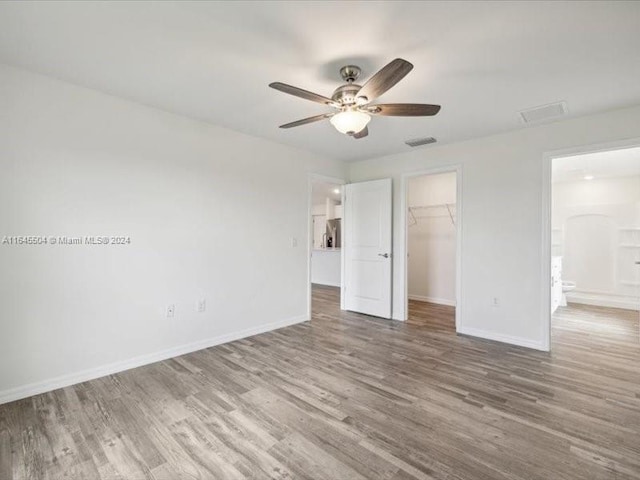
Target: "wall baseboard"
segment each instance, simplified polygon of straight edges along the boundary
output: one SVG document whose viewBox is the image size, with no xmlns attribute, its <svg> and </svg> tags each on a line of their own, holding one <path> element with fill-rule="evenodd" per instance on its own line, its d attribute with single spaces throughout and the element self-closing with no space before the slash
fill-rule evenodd
<svg viewBox="0 0 640 480">
<path fill-rule="evenodd" d="M 60 376 L 47 380 L 0 391 L 0 405 L 6 403 L 91 380 L 186 354 L 218 345 L 249 337 L 307 321 L 310 320 L 306 314 L 295 317 L 211 338 L 191 343 L 113 363 Z"/>
<path fill-rule="evenodd" d="M 341 287 L 341 286 L 340 282 L 322 281 L 316 281 L 318 280 L 314 281 L 313 280 L 312 284 L 317 285 L 328 286 L 337 287 Z"/>
<path fill-rule="evenodd" d="M 640 310 L 640 300 L 629 297 L 587 293 L 577 292 L 572 292 L 566 295 L 568 303 L 574 303 L 606 307 L 633 310 Z"/>
<path fill-rule="evenodd" d="M 550 351 L 542 342 L 534 341 L 529 339 L 496 333 L 474 328 L 461 326 L 456 329 L 458 334 L 466 335 L 499 342 L 533 349 L 543 351 Z"/>
<path fill-rule="evenodd" d="M 433 297 L 409 294 L 407 299 L 418 301 L 431 303 L 450 306 L 456 306 L 455 300 L 453 300 L 442 298 Z"/>
</svg>

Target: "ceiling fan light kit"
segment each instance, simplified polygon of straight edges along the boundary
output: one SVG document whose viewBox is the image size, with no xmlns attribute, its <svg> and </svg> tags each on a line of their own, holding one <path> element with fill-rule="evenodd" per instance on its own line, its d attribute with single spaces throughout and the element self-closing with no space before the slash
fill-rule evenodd
<svg viewBox="0 0 640 480">
<path fill-rule="evenodd" d="M 356 110 L 346 110 L 334 115 L 330 119 L 330 123 L 341 133 L 352 136 L 361 131 L 367 126 L 371 119 L 370 115 Z"/>
<path fill-rule="evenodd" d="M 418 104 L 369 104 L 396 84 L 413 69 L 413 65 L 405 60 L 397 58 L 381 69 L 362 86 L 354 83 L 360 75 L 361 70 L 358 66 L 352 65 L 343 66 L 340 70 L 340 75 L 346 83 L 335 90 L 330 98 L 289 85 L 279 82 L 270 83 L 270 87 L 283 92 L 332 107 L 338 111 L 319 115 L 284 124 L 280 128 L 291 128 L 326 119 L 341 133 L 348 135 L 356 139 L 363 138 L 368 135 L 368 125 L 372 115 L 387 116 L 432 116 L 438 113 L 440 105 Z"/>
</svg>

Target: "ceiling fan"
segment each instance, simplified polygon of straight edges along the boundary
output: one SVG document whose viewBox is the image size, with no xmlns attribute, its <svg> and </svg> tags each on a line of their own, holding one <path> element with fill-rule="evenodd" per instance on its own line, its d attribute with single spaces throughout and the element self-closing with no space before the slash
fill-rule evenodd
<svg viewBox="0 0 640 480">
<path fill-rule="evenodd" d="M 329 119 L 333 126 L 340 132 L 358 139 L 368 136 L 368 125 L 372 115 L 383 116 L 432 116 L 438 113 L 441 107 L 438 105 L 420 104 L 369 104 L 374 100 L 395 85 L 413 69 L 413 64 L 403 59 L 397 58 L 385 66 L 374 75 L 362 86 L 355 83 L 361 72 L 360 67 L 353 65 L 348 65 L 340 68 L 340 75 L 346 83 L 335 90 L 330 98 L 289 85 L 279 82 L 270 83 L 269 87 L 308 100 L 333 107 L 336 111 L 310 117 L 279 126 L 286 129 L 299 126 L 322 120 Z"/>
</svg>

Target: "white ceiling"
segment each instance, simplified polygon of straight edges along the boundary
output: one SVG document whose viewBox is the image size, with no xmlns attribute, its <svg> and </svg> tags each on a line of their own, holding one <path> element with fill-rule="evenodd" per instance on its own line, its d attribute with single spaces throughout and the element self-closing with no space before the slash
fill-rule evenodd
<svg viewBox="0 0 640 480">
<path fill-rule="evenodd" d="M 640 103 L 640 2 L 399 2 L 264 2 L 0 2 L 0 62 L 16 65 L 148 105 L 348 161 L 406 151 L 405 139 L 434 135 L 442 144 L 522 127 L 517 111 L 565 99 L 573 116 Z M 325 107 L 267 88 L 270 82 L 281 81 L 328 96 L 339 84 L 338 67 L 351 62 L 360 65 L 366 78 L 397 56 L 411 61 L 416 67 L 404 80 L 380 98 L 381 102 L 439 103 L 443 106 L 441 113 L 431 118 L 373 118 L 367 139 L 357 140 L 338 134 L 327 121 L 287 130 L 277 129 L 278 125 L 326 111 Z"/>
<path fill-rule="evenodd" d="M 554 159 L 552 163 L 552 176 L 553 182 L 581 181 L 586 176 L 591 176 L 595 179 L 617 177 L 640 176 L 640 147 L 636 147 L 609 151 L 585 154 Z"/>
<path fill-rule="evenodd" d="M 338 203 L 341 203 L 341 185 L 323 182 L 317 181 L 319 182 L 313 182 L 312 187 L 312 205 L 325 205 L 326 201 L 326 198 L 330 198 Z"/>
</svg>

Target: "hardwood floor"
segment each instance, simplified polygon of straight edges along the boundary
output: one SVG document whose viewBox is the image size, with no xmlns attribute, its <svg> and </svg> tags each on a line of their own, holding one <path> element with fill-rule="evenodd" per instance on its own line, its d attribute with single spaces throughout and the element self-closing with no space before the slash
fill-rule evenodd
<svg viewBox="0 0 640 480">
<path fill-rule="evenodd" d="M 312 321 L 0 406 L 0 479 L 244 479 L 333 479 L 337 480 L 480 479 L 491 480 L 640 479 L 640 352 L 637 312 L 577 306 L 560 310 L 553 325 L 553 350 L 551 354 L 455 335 L 452 308 L 411 302 L 411 319 L 404 324 L 339 311 L 336 288 L 315 287 Z"/>
</svg>

